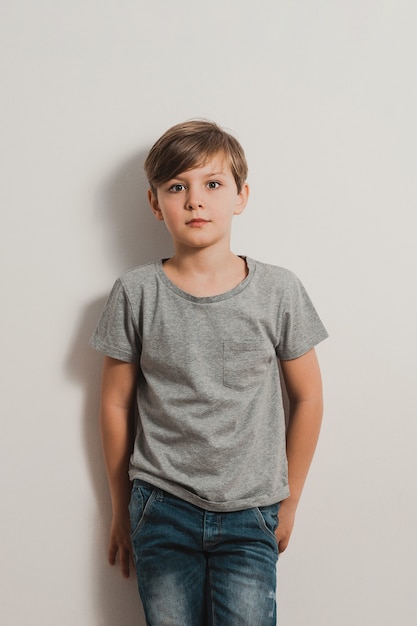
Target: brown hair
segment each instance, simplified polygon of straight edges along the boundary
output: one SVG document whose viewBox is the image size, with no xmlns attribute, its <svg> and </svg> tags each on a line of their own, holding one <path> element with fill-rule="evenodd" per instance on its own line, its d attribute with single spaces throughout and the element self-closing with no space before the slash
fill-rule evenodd
<svg viewBox="0 0 417 626">
<path fill-rule="evenodd" d="M 146 159 L 144 167 L 151 189 L 155 193 L 158 186 L 174 178 L 180 173 L 196 167 L 203 166 L 208 159 L 219 153 L 224 154 L 234 178 L 239 194 L 247 177 L 248 169 L 243 148 L 235 138 L 215 123 L 204 120 L 192 120 L 176 125 L 167 130 L 156 142 L 152 147 Z"/>
</svg>

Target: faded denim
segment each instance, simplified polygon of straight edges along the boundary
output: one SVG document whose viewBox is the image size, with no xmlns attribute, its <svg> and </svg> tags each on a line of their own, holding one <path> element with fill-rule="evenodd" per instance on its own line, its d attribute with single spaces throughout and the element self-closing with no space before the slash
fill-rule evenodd
<svg viewBox="0 0 417 626">
<path fill-rule="evenodd" d="M 276 626 L 276 568 L 278 550 L 274 532 L 277 526 L 279 504 L 229 513 L 208 512 L 139 480 L 134 480 L 130 505 L 131 536 L 139 589 L 148 626 Z"/>
</svg>

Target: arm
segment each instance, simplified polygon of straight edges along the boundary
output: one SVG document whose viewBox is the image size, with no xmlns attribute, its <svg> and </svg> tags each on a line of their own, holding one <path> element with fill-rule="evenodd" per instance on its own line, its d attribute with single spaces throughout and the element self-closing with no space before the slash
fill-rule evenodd
<svg viewBox="0 0 417 626">
<path fill-rule="evenodd" d="M 126 579 L 129 575 L 129 563 L 131 554 L 130 529 L 128 506 L 130 498 L 131 486 L 128 474 L 129 460 L 133 444 L 131 417 L 132 402 L 136 385 L 137 365 L 133 363 L 126 363 L 106 356 L 103 366 L 100 418 L 100 426 L 103 450 L 111 496 L 113 516 L 110 535 L 109 556 L 109 561 L 113 566 L 118 553 L 122 574 Z"/>
<path fill-rule="evenodd" d="M 315 350 L 313 349 L 301 357 L 288 361 L 281 361 L 281 367 L 290 403 L 290 412 L 287 433 L 287 450 L 289 481 L 291 496 L 281 503 L 279 515 L 279 524 L 276 534 L 280 553 L 286 549 L 292 532 L 296 511 L 309 468 L 315 451 L 320 429 L 323 409 L 321 376 Z"/>
</svg>

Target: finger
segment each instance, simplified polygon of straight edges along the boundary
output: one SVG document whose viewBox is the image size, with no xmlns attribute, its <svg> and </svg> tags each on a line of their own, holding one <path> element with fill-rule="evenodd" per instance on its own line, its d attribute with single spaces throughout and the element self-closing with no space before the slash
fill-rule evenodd
<svg viewBox="0 0 417 626">
<path fill-rule="evenodd" d="M 288 539 L 281 539 L 278 543 L 278 549 L 280 554 L 281 554 L 287 549 L 289 541 Z"/>
<path fill-rule="evenodd" d="M 114 565 L 116 561 L 116 556 L 118 551 L 118 547 L 117 544 L 111 543 L 109 547 L 108 558 L 109 563 L 112 565 Z"/>
<path fill-rule="evenodd" d="M 130 553 L 127 549 L 123 548 L 122 548 L 119 553 L 120 563 L 123 578 L 129 578 L 130 572 Z"/>
</svg>

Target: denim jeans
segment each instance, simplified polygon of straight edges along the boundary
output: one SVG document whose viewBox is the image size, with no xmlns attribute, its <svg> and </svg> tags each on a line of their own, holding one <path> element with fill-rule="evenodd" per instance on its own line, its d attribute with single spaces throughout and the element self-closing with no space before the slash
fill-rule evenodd
<svg viewBox="0 0 417 626">
<path fill-rule="evenodd" d="M 274 532 L 277 526 L 278 504 L 228 513 L 208 512 L 142 481 L 134 480 L 130 508 L 132 544 L 139 590 L 148 626 L 276 626 L 276 568 L 278 550 Z"/>
</svg>

